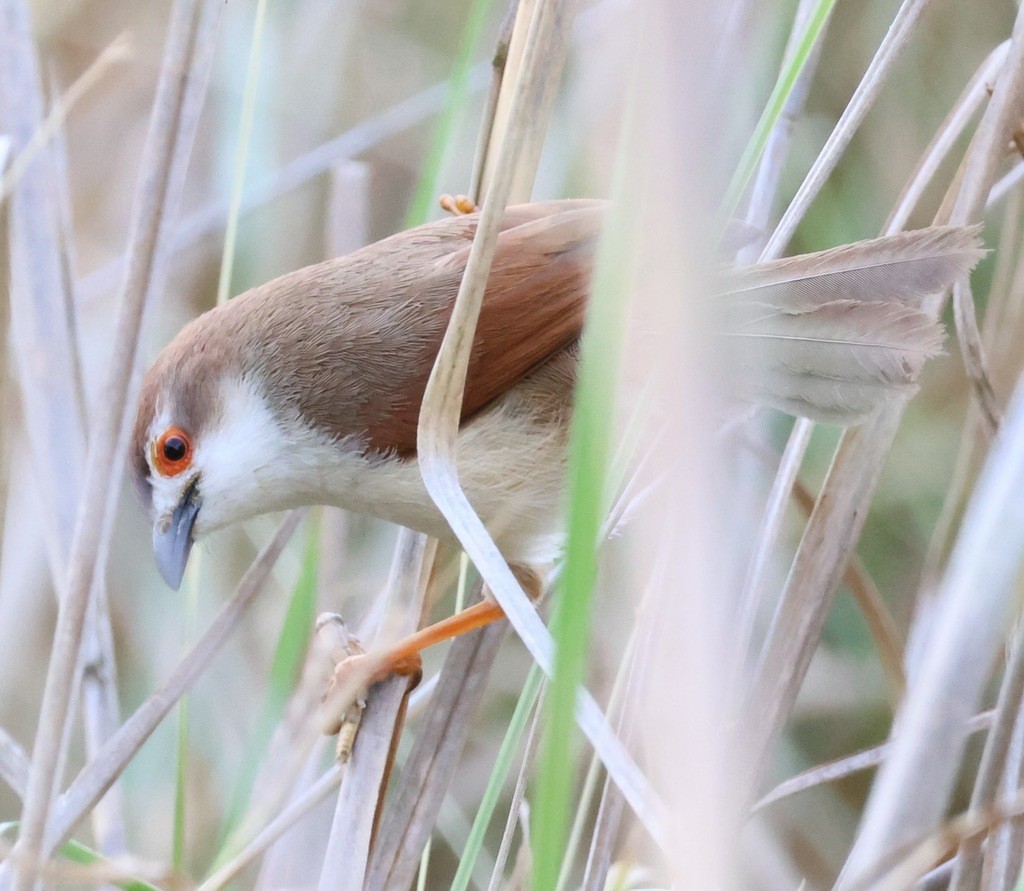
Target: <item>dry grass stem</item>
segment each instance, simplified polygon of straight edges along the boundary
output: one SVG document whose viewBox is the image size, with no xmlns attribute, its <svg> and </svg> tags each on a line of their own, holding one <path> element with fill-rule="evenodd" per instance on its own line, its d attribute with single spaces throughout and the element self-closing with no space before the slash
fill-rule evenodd
<svg viewBox="0 0 1024 891">
<path fill-rule="evenodd" d="M 877 862 L 859 881 L 849 885 L 850 891 L 897 891 L 916 886 L 916 882 L 967 840 L 988 832 L 1000 824 L 1024 816 L 1024 795 L 1019 793 L 984 812 L 961 814 L 947 821 L 923 838 L 888 847 Z"/>
<path fill-rule="evenodd" d="M 987 735 L 985 745 L 970 799 L 969 813 L 979 813 L 990 809 L 995 803 L 1001 788 L 1001 780 L 1008 771 L 1007 758 L 1016 726 L 1019 722 L 1024 694 L 1024 625 L 1018 624 L 1018 630 L 1003 677 L 995 710 L 995 720 Z M 982 838 L 969 839 L 960 849 L 950 889 L 954 891 L 967 891 L 980 885 L 982 870 Z M 1009 770 L 1015 776 L 1017 770 Z"/>
<path fill-rule="evenodd" d="M 758 801 L 750 811 L 754 814 L 781 800 L 821 785 L 838 781 L 857 773 L 881 765 L 891 750 L 892 744 L 891 740 L 884 743 L 809 769 L 780 783 Z M 989 729 L 992 725 L 995 717 L 994 711 L 987 711 L 971 718 L 965 725 L 965 733 L 969 735 Z"/>
<path fill-rule="evenodd" d="M 1002 419 L 1002 409 L 995 394 L 988 369 L 989 365 L 978 325 L 973 294 L 968 282 L 962 280 L 953 287 L 953 309 L 963 362 L 977 401 L 986 432 L 991 436 L 997 431 Z"/>
<path fill-rule="evenodd" d="M 1024 542 L 1015 542 L 1015 505 L 1006 501 L 1024 432 L 1024 395 L 1015 395 L 1013 427 L 993 444 L 938 594 L 928 645 L 923 649 L 917 679 L 901 709 L 893 754 L 879 774 L 866 808 L 863 826 L 847 865 L 846 877 L 854 882 L 885 850 L 928 830 L 941 816 L 963 747 L 962 724 L 976 706 L 1005 617 L 1015 575 L 1016 559 Z M 950 214 L 955 225 L 975 221 L 982 212 L 1009 134 L 1015 128 L 1024 90 L 1024 15 L 1017 17 L 1006 67 L 996 83 L 993 96 L 972 143 L 963 172 L 962 185 Z M 939 294 L 927 309 L 937 313 L 942 301 Z M 922 765 L 927 765 L 927 780 L 922 777 Z M 1007 473 L 1001 481 L 994 475 Z"/>
<path fill-rule="evenodd" d="M 521 76 L 517 79 L 506 132 L 499 144 L 494 178 L 488 185 L 478 228 L 449 325 L 429 381 L 421 410 L 417 449 L 425 486 L 533 657 L 548 674 L 552 669 L 552 643 L 548 631 L 466 497 L 459 483 L 454 448 L 470 351 L 486 282 L 497 241 L 498 228 L 517 175 L 516 166 L 520 157 L 535 157 L 533 150 L 524 151 L 524 146 L 542 142 L 545 122 L 535 117 L 535 109 L 563 63 L 572 16 L 560 0 L 547 0 L 538 5 L 524 48 Z M 577 721 L 653 836 L 661 836 L 658 808 L 646 781 L 610 728 L 593 699 L 581 690 Z"/>
<path fill-rule="evenodd" d="M 0 163 L 0 204 L 5 200 L 31 163 L 33 159 L 61 130 L 68 115 L 78 101 L 117 65 L 130 57 L 131 47 L 126 34 L 122 33 L 114 39 L 72 84 L 53 106 L 40 125 L 34 129 L 31 139 L 12 160 L 9 168 L 4 172 Z"/>
<path fill-rule="evenodd" d="M 501 23 L 495 49 L 491 61 L 491 81 L 488 94 L 481 117 L 481 124 L 475 152 L 468 194 L 474 202 L 479 203 L 482 198 L 489 153 L 495 129 L 499 99 L 504 81 L 506 64 L 509 56 L 513 28 L 517 19 L 520 0 L 510 0 L 509 6 Z"/>
<path fill-rule="evenodd" d="M 500 891 L 504 886 L 504 873 L 524 804 L 527 783 L 540 741 L 539 731 L 547 689 L 546 685 L 541 687 L 525 742 L 523 755 L 510 803 L 506 820 L 487 891 Z M 529 843 L 524 834 L 524 845 Z"/>
<path fill-rule="evenodd" d="M 29 769 L 29 760 L 27 754 L 17 741 L 2 728 L 0 728 L 0 777 L 19 797 L 23 796 L 26 788 Z"/>
<path fill-rule="evenodd" d="M 103 751 L 86 765 L 57 803 L 51 825 L 47 829 L 45 855 L 65 840 L 78 822 L 96 803 L 178 701 L 193 685 L 237 628 L 242 617 L 263 589 L 272 568 L 304 516 L 304 511 L 293 511 L 284 518 L 275 534 L 253 562 L 240 582 L 236 593 L 178 665 L 162 688 L 149 696 L 104 747 Z"/>
<path fill-rule="evenodd" d="M 802 112 L 814 78 L 828 26 L 826 22 L 813 49 L 787 99 L 779 119 L 770 133 L 763 157 L 751 186 L 745 221 L 760 232 L 767 232 L 780 179 L 788 152 L 794 125 Z M 782 67 L 786 65 L 794 53 L 816 4 L 816 0 L 800 0 L 793 21 L 783 58 Z M 740 251 L 741 262 L 752 262 L 763 245 L 757 244 Z"/>
<path fill-rule="evenodd" d="M 321 777 L 272 819 L 236 856 L 199 885 L 196 891 L 216 891 L 235 879 L 242 870 L 255 861 L 276 841 L 303 818 L 318 804 L 332 794 L 342 781 L 344 768 L 333 764 Z"/>
<path fill-rule="evenodd" d="M 899 231 L 907 226 L 911 213 L 919 204 L 942 163 L 964 132 L 975 114 L 990 94 L 990 89 L 998 73 L 1004 65 L 1010 42 L 1006 40 L 994 49 L 983 62 L 950 110 L 903 189 L 896 203 L 896 209 L 887 222 L 886 231 Z"/>
<path fill-rule="evenodd" d="M 882 461 L 889 450 L 906 401 L 897 400 L 860 427 L 845 431 L 817 504 L 803 536 L 782 599 L 762 654 L 750 703 L 759 717 L 753 745 L 761 760 L 766 757 L 789 712 L 816 645 L 826 614 L 857 540 L 880 473 Z M 903 44 L 910 36 L 894 26 L 886 40 L 896 33 Z M 940 295 L 926 306 L 930 312 L 938 313 Z M 906 197 L 892 216 L 897 218 L 907 201 Z M 920 167 L 917 176 L 926 177 L 927 171 Z M 959 218 L 953 222 L 966 223 L 969 218 Z"/>
<path fill-rule="evenodd" d="M 321 891 L 361 891 L 364 887 L 382 803 L 401 725 L 401 716 L 409 691 L 409 678 L 395 676 L 377 684 L 369 692 L 357 740 L 343 778 L 335 809 L 335 815 L 318 885 Z M 402 618 L 398 633 L 411 633 L 417 626 L 423 605 L 437 543 L 403 528 L 396 548 L 388 588 L 390 604 L 399 608 Z"/>
<path fill-rule="evenodd" d="M 878 50 L 822 149 L 761 254 L 761 262 L 781 257 L 797 227 L 832 172 L 876 100 L 895 63 L 911 39 L 931 0 L 904 0 Z"/>
<path fill-rule="evenodd" d="M 380 890 L 409 886 L 415 876 L 423 849 L 436 823 L 443 799 L 454 777 L 493 663 L 507 630 L 506 623 L 502 622 L 458 638 L 452 645 L 441 673 L 438 689 L 430 701 L 428 711 L 403 770 L 394 800 L 384 815 L 366 888 Z"/>
<path fill-rule="evenodd" d="M 1018 817 L 1001 823 L 989 833 L 985 852 L 982 875 L 982 891 L 997 891 L 1001 889 L 1014 887 L 1020 875 L 1024 858 L 1024 817 Z M 1000 800 L 1011 800 L 1021 787 L 1024 776 L 1024 710 L 1019 708 L 1005 758 L 998 796 Z"/>
<path fill-rule="evenodd" d="M 860 557 L 855 552 L 850 558 L 843 580 L 851 592 L 867 624 L 892 693 L 893 702 L 898 703 L 906 689 L 905 647 L 895 620 L 878 588 Z M 815 496 L 797 479 L 794 484 L 793 496 L 808 518 L 814 510 Z"/>
<path fill-rule="evenodd" d="M 122 429 L 146 299 L 151 287 L 157 241 L 167 202 L 172 166 L 191 149 L 191 139 L 181 145 L 181 114 L 192 79 L 188 76 L 198 50 L 205 46 L 198 28 L 204 18 L 202 4 L 183 1 L 175 5 L 162 75 L 151 123 L 149 144 L 135 210 L 129 267 L 114 339 L 114 350 L 100 403 L 104 408 L 92 429 L 84 478 L 83 496 L 70 554 L 67 587 L 62 598 L 36 737 L 17 850 L 22 864 L 34 862 L 40 855 L 55 788 L 55 777 L 74 687 L 81 637 L 94 580 L 109 494 L 107 488 Z M 31 872 L 18 867 L 14 891 L 26 891 L 32 884 Z M 217 18 L 210 16 L 205 21 L 212 26 Z"/>
<path fill-rule="evenodd" d="M 11 332 L 38 490 L 43 509 L 44 532 L 55 589 L 62 591 L 83 476 L 80 462 L 67 461 L 66 441 L 85 442 L 85 424 L 75 316 L 67 289 L 61 245 L 60 217 L 52 156 L 49 151 L 29 155 L 10 200 Z M 41 81 L 35 56 L 28 6 L 23 0 L 3 0 L 0 9 L 0 125 L 9 135 L 16 158 L 28 150 L 43 122 Z"/>
<path fill-rule="evenodd" d="M 766 597 L 765 585 L 770 563 L 783 523 L 814 428 L 813 423 L 805 419 L 796 419 L 773 480 L 757 533 L 741 594 L 741 613 L 737 643 L 740 653 L 747 652 L 753 640 L 755 626 Z"/>
</svg>

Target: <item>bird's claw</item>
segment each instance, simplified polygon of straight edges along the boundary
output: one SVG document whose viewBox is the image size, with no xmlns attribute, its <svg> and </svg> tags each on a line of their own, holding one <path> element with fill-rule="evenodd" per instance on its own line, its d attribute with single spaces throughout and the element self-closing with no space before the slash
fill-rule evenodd
<svg viewBox="0 0 1024 891">
<path fill-rule="evenodd" d="M 326 613 L 318 617 L 315 626 L 319 640 L 329 654 L 336 666 L 321 698 L 320 719 L 321 730 L 326 735 L 337 735 L 335 754 L 338 764 L 344 764 L 351 754 L 365 705 L 366 684 L 352 679 L 351 660 L 365 658 L 363 649 L 356 638 L 348 630 L 341 616 L 333 613 Z"/>
<path fill-rule="evenodd" d="M 321 700 L 320 718 L 321 730 L 326 735 L 338 735 L 336 756 L 339 763 L 345 763 L 351 753 L 366 701 L 366 691 L 372 685 L 393 675 L 410 677 L 410 690 L 418 684 L 422 676 L 422 662 L 418 653 L 396 657 L 366 653 L 358 641 L 348 630 L 340 616 L 336 614 L 322 614 L 317 621 L 315 630 L 336 664 Z"/>
<path fill-rule="evenodd" d="M 439 203 L 441 208 L 455 216 L 466 215 L 476 212 L 478 208 L 471 198 L 465 195 L 458 195 L 454 196 L 447 194 L 440 196 Z"/>
</svg>

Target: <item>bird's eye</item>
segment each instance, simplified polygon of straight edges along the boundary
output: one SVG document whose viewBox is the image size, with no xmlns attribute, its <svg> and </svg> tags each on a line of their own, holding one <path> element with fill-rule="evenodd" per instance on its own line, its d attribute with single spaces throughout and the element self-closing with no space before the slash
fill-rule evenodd
<svg viewBox="0 0 1024 891">
<path fill-rule="evenodd" d="M 186 470 L 191 463 L 192 455 L 192 443 L 187 433 L 180 428 L 172 427 L 167 430 L 154 441 L 152 448 L 152 464 L 162 476 L 172 477 Z"/>
</svg>

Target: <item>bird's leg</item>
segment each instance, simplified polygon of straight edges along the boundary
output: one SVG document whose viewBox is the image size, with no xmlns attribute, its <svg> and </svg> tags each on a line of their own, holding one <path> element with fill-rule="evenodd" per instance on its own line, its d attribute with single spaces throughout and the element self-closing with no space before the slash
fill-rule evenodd
<svg viewBox="0 0 1024 891">
<path fill-rule="evenodd" d="M 447 194 L 440 196 L 439 203 L 441 208 L 455 216 L 466 215 L 476 212 L 478 208 L 471 198 L 465 195 L 458 195 L 454 196 Z"/>
<path fill-rule="evenodd" d="M 481 628 L 505 617 L 503 610 L 487 593 L 482 601 L 432 625 L 415 632 L 382 652 L 358 653 L 348 656 L 337 665 L 330 687 L 357 690 L 395 674 L 412 677 L 417 684 L 422 671 L 421 652 L 431 646 Z M 516 565 L 511 568 L 529 596 L 536 602 L 542 592 L 541 577 L 529 567 Z"/>
</svg>

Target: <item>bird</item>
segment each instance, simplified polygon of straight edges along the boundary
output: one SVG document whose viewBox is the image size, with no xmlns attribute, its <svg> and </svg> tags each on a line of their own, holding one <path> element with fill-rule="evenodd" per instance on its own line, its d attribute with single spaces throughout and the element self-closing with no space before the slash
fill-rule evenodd
<svg viewBox="0 0 1024 891">
<path fill-rule="evenodd" d="M 130 449 L 131 476 L 152 519 L 154 552 L 161 575 L 172 588 L 179 587 L 193 542 L 219 529 L 261 514 L 308 505 L 333 505 L 372 515 L 441 539 L 454 537 L 422 482 L 415 449 L 420 403 L 448 322 L 479 222 L 478 211 L 462 212 L 398 233 L 347 255 L 285 274 L 210 310 L 188 323 L 159 354 L 143 379 Z M 508 563 L 524 577 L 558 556 L 573 393 L 597 249 L 610 205 L 598 199 L 562 199 L 506 208 L 471 352 L 457 444 L 460 481 Z M 981 255 L 976 229 L 936 227 L 734 270 L 723 270 L 713 300 L 724 338 L 744 344 L 738 397 L 823 421 L 848 425 L 863 419 L 896 394 L 913 390 L 924 362 L 941 349 L 942 327 L 916 306 L 923 295 L 943 290 L 970 271 Z M 404 665 L 419 647 L 501 617 L 498 605 L 488 602 L 394 650 L 391 663 Z"/>
</svg>

